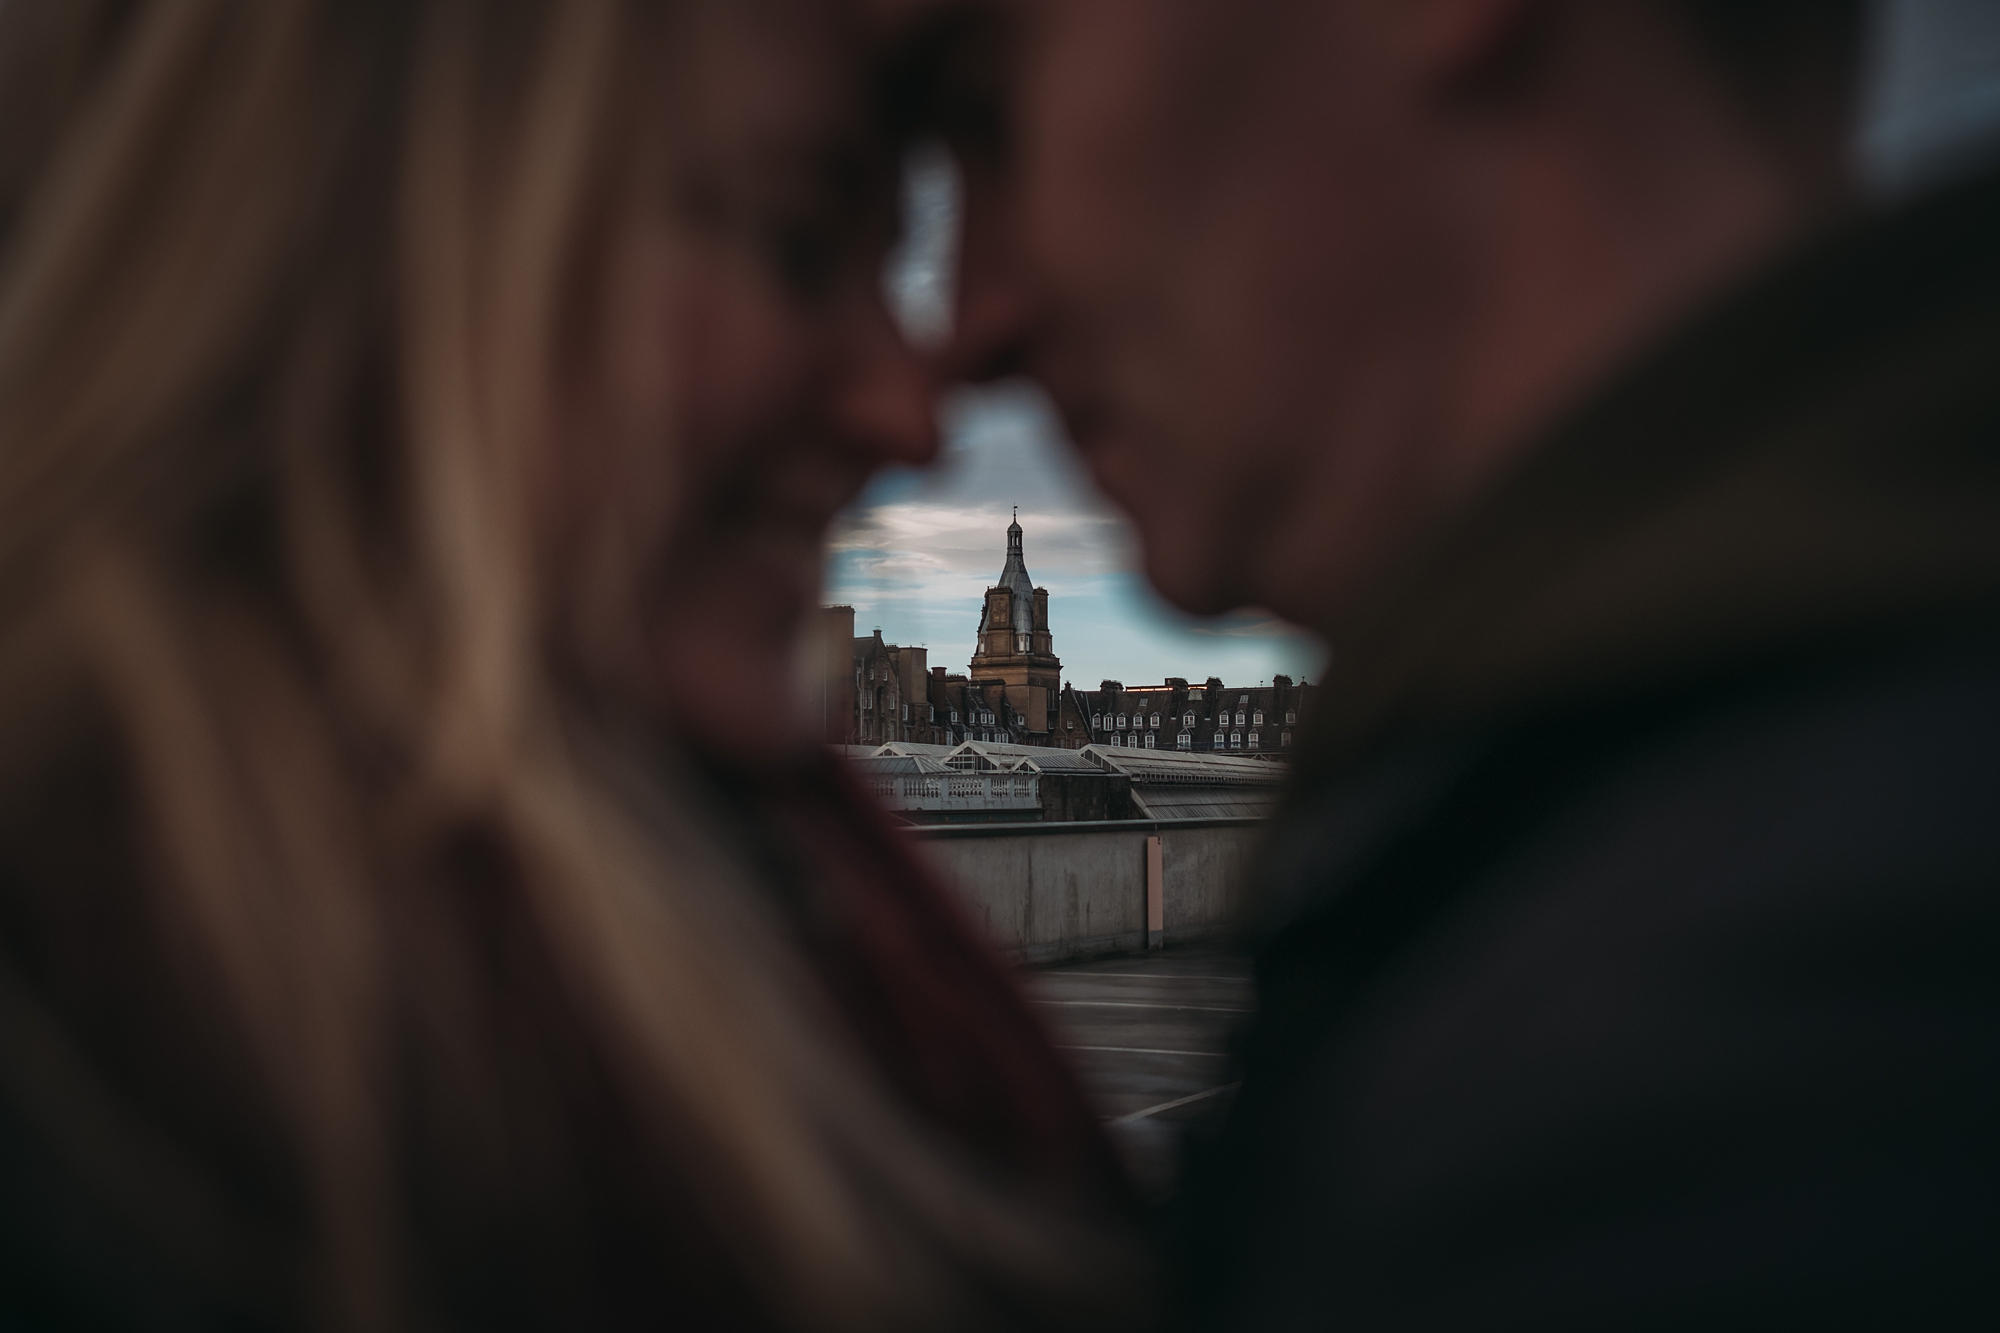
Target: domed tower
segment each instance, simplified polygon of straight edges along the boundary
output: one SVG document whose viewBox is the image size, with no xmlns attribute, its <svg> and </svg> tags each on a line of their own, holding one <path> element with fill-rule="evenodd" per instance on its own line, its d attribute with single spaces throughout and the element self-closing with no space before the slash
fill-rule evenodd
<svg viewBox="0 0 2000 1333">
<path fill-rule="evenodd" d="M 972 683 L 997 682 L 1004 684 L 1011 704 L 1029 719 L 1025 730 L 1036 735 L 1052 730 L 1051 716 L 1060 695 L 1060 662 L 1053 652 L 1049 622 L 1047 589 L 1035 587 L 1025 565 L 1023 534 L 1017 512 L 1007 532 L 1007 556 L 997 584 L 987 590 L 970 671 Z"/>
</svg>

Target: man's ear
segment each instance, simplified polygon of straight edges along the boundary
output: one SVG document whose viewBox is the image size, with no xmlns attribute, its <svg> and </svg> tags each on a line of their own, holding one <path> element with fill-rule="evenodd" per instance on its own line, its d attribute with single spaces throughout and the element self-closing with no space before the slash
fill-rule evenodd
<svg viewBox="0 0 2000 1333">
<path fill-rule="evenodd" d="M 1404 10 L 1404 34 L 1407 58 L 1426 81 L 1439 88 L 1470 88 L 1505 79 L 1510 71 L 1517 69 L 1536 29 L 1548 15 L 1549 0 L 1387 0 Z"/>
</svg>

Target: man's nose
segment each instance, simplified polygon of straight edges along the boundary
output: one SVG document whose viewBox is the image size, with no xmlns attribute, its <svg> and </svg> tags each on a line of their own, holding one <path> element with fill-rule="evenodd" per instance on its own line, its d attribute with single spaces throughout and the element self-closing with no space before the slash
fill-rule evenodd
<svg viewBox="0 0 2000 1333">
<path fill-rule="evenodd" d="M 961 216 L 952 334 L 935 358 L 940 378 L 948 382 L 993 380 L 1025 373 L 1029 368 L 1030 339 L 1037 317 L 1037 302 L 1021 258 L 1019 234 L 1011 216 L 1012 202 L 999 182 L 975 175 L 966 185 Z"/>
<path fill-rule="evenodd" d="M 843 337 L 842 368 L 832 394 L 832 416 L 843 439 L 875 464 L 925 465 L 935 459 L 939 450 L 936 404 L 938 384 L 924 357 L 907 343 L 878 299 L 856 303 Z"/>
</svg>

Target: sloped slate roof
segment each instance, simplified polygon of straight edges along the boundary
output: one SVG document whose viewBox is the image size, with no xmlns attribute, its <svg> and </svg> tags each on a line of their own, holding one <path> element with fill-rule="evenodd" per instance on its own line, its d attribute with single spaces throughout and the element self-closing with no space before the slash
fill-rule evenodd
<svg viewBox="0 0 2000 1333">
<path fill-rule="evenodd" d="M 935 759 L 916 756 L 879 755 L 855 760 L 853 766 L 855 771 L 865 776 L 903 776 L 932 775 L 951 776 L 953 771 Z"/>
<path fill-rule="evenodd" d="M 1147 785 L 1195 785 L 1221 787 L 1276 787 L 1284 784 L 1289 770 L 1285 764 L 1256 759 L 1169 750 L 1138 750 L 1091 745 L 1076 753 L 1104 771 L 1128 774 L 1136 787 Z"/>
<path fill-rule="evenodd" d="M 969 741 L 954 748 L 953 753 L 968 753 L 982 756 L 1001 769 L 1010 770 L 1024 767 L 1039 772 L 1066 772 L 1099 773 L 1107 770 L 1084 759 L 1078 751 L 994 742 Z"/>
</svg>

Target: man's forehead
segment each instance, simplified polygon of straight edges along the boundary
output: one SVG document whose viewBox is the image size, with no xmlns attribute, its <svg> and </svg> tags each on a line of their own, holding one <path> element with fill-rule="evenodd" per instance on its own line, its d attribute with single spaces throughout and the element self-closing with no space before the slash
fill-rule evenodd
<svg viewBox="0 0 2000 1333">
<path fill-rule="evenodd" d="M 1046 0 L 855 0 L 864 18 L 880 32 L 893 38 L 952 14 L 976 11 L 1027 11 L 1038 7 Z M 1088 3 L 1088 0 L 1064 0 L 1068 3 Z"/>
<path fill-rule="evenodd" d="M 927 20 L 933 15 L 963 6 L 968 0 L 857 0 L 860 10 L 870 23 L 886 31 L 899 31 Z"/>
</svg>

